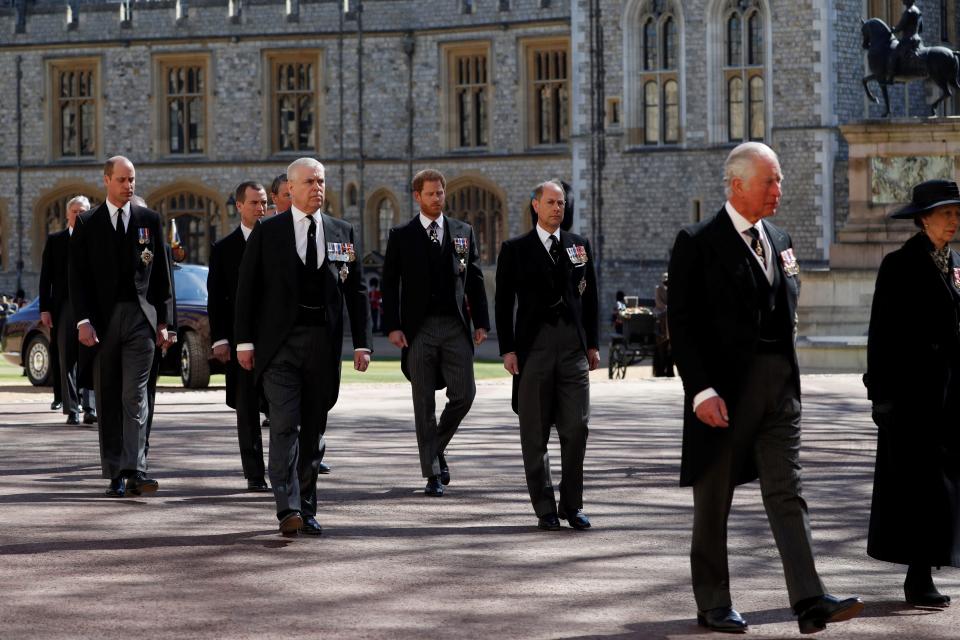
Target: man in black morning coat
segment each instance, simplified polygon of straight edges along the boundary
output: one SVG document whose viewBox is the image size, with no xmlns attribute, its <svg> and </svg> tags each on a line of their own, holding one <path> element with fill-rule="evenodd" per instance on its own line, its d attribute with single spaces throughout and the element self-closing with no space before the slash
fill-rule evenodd
<svg viewBox="0 0 960 640">
<path fill-rule="evenodd" d="M 234 335 L 234 316 L 239 269 L 248 239 L 258 221 L 266 214 L 267 198 L 265 190 L 259 183 L 247 181 L 238 185 L 234 195 L 240 219 L 240 223 L 235 230 L 214 244 L 211 250 L 207 284 L 211 344 L 214 357 L 225 365 L 226 381 L 226 404 L 235 410 L 242 467 L 249 491 L 268 491 L 265 476 L 259 401 L 261 393 L 252 373 L 237 365 Z"/>
<path fill-rule="evenodd" d="M 351 224 L 322 213 L 325 183 L 324 166 L 310 157 L 295 160 L 287 170 L 293 203 L 289 210 L 257 223 L 247 243 L 240 268 L 235 315 L 235 335 L 238 363 L 261 379 L 270 410 L 270 448 L 268 468 L 282 534 L 320 535 L 322 530 L 316 519 L 317 506 L 316 483 L 328 411 L 334 406 L 339 392 L 344 306 L 349 314 L 353 342 L 355 370 L 367 370 L 372 342 L 366 289 Z"/>
<path fill-rule="evenodd" d="M 106 494 L 117 498 L 129 492 L 135 495 L 157 491 L 158 483 L 147 476 L 145 451 L 148 411 L 147 386 L 156 346 L 167 347 L 172 343 L 168 336 L 167 320 L 173 316 L 171 291 L 164 236 L 159 216 L 156 212 L 129 202 L 134 195 L 135 169 L 131 162 L 122 156 L 115 156 L 106 162 L 104 172 L 106 199 L 102 205 L 79 216 L 70 243 L 69 284 L 80 344 L 95 351 L 92 367 L 98 412 L 102 474 L 111 481 Z"/>
<path fill-rule="evenodd" d="M 81 195 L 69 200 L 66 205 L 67 228 L 49 235 L 43 250 L 39 289 L 39 305 L 41 313 L 41 322 L 51 330 L 50 353 L 52 364 L 51 371 L 54 387 L 59 389 L 64 414 L 68 415 L 67 424 L 76 425 L 80 423 L 80 411 L 84 413 L 83 420 L 86 425 L 96 424 L 97 419 L 90 391 L 78 384 L 78 346 L 76 322 L 69 296 L 68 277 L 69 242 L 78 215 L 90 209 L 89 199 Z"/>
<path fill-rule="evenodd" d="M 471 407 L 476 391 L 473 367 L 473 346 L 483 343 L 490 328 L 483 274 L 479 265 L 479 254 L 473 229 L 468 223 L 443 215 L 445 180 L 440 172 L 427 168 L 413 177 L 412 190 L 421 212 L 409 222 L 391 229 L 383 267 L 383 327 L 393 345 L 402 348 L 402 369 L 411 382 L 421 473 L 427 480 L 425 495 L 441 496 L 451 480 L 444 451 Z M 446 386 L 448 401 L 438 421 L 435 410 L 435 391 Z"/>
<path fill-rule="evenodd" d="M 532 200 L 538 219 L 533 231 L 504 242 L 498 258 L 496 281 L 496 315 L 499 346 L 506 370 L 513 374 L 513 407 L 519 417 L 522 453 L 528 491 L 541 530 L 559 530 L 559 518 L 565 518 L 574 529 L 587 529 L 592 525 L 582 509 L 583 463 L 588 433 L 589 407 L 589 371 L 598 367 L 598 293 L 591 249 L 585 238 L 561 229 L 565 206 L 563 186 L 551 180 L 536 187 Z M 555 498 L 546 443 L 555 424 L 561 447 L 561 476 L 559 505 Z"/>
<path fill-rule="evenodd" d="M 858 598 L 839 600 L 826 594 L 815 567 L 806 504 L 800 493 L 800 378 L 795 346 L 799 269 L 789 235 L 763 219 L 774 214 L 780 202 L 782 175 L 776 153 L 761 143 L 745 143 L 731 151 L 724 168 L 728 201 L 717 215 L 678 233 L 669 266 L 670 298 L 669 327 L 675 360 L 683 381 L 685 396 L 681 485 L 693 487 L 694 515 L 691 556 L 692 578 L 699 623 L 715 631 L 744 632 L 748 625 L 732 607 L 727 560 L 727 522 L 735 486 L 759 477 L 764 504 L 784 568 L 789 595 L 802 632 L 810 633 L 859 614 L 864 605 Z"/>
</svg>

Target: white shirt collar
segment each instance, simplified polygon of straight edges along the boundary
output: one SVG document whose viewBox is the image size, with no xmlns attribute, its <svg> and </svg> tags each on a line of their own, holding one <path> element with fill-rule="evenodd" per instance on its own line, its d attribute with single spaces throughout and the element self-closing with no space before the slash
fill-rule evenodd
<svg viewBox="0 0 960 640">
<path fill-rule="evenodd" d="M 419 215 L 419 219 L 421 224 L 426 231 L 434 220 L 433 220 L 420 212 Z M 444 229 L 444 217 L 442 213 L 436 220 L 438 226 L 441 231 Z"/>
<path fill-rule="evenodd" d="M 542 243 L 546 246 L 549 241 L 550 235 L 555 235 L 559 242 L 560 228 L 552 234 L 548 231 L 542 228 L 538 223 L 536 226 L 536 230 L 539 237 Z"/>
<path fill-rule="evenodd" d="M 129 213 L 130 207 L 130 202 L 126 203 L 122 208 L 116 206 L 111 202 L 107 198 L 106 202 L 110 216 L 114 218 L 119 208 L 123 211 L 125 215 Z"/>
<path fill-rule="evenodd" d="M 242 234 L 245 241 L 249 238 L 249 236 L 252 232 L 253 229 L 247 227 L 241 223 L 239 226 Z"/>
<path fill-rule="evenodd" d="M 320 224 L 321 216 L 321 210 L 319 209 L 311 214 L 302 211 L 295 206 L 291 204 L 291 211 L 293 215 L 295 223 L 299 223 L 308 215 L 313 215 L 315 220 Z"/>
<path fill-rule="evenodd" d="M 762 235 L 763 231 L 761 221 L 758 220 L 756 224 L 752 224 L 738 212 L 734 206 L 728 201 L 725 204 L 725 208 L 733 223 L 737 231 L 742 234 L 752 227 L 758 229 Z"/>
</svg>

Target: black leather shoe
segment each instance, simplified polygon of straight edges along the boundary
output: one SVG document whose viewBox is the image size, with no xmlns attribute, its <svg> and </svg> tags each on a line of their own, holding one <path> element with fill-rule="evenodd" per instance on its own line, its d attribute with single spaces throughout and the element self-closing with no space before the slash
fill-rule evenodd
<svg viewBox="0 0 960 640">
<path fill-rule="evenodd" d="M 95 412 L 85 412 L 83 419 L 83 424 L 88 425 L 92 425 L 98 423 L 98 418 Z"/>
<path fill-rule="evenodd" d="M 116 478 L 113 478 L 105 492 L 105 495 L 111 497 L 124 497 L 125 493 L 125 484 L 124 479 L 121 475 Z"/>
<path fill-rule="evenodd" d="M 159 482 L 146 476 L 145 472 L 139 471 L 127 479 L 127 491 L 134 495 L 140 495 L 148 493 L 153 493 L 157 491 L 159 487 Z"/>
<path fill-rule="evenodd" d="M 584 514 L 582 509 L 577 509 L 576 513 L 572 517 L 568 517 L 566 513 L 562 511 L 559 514 L 559 518 L 562 519 L 567 520 L 569 525 L 574 529 L 581 530 L 590 529 L 591 524 L 587 516 Z"/>
<path fill-rule="evenodd" d="M 553 513 L 538 517 L 538 528 L 543 530 L 552 531 L 560 530 L 561 526 L 557 515 Z"/>
<path fill-rule="evenodd" d="M 291 512 L 281 519 L 279 525 L 279 530 L 282 535 L 287 536 L 296 536 L 304 524 L 303 520 L 299 512 Z"/>
<path fill-rule="evenodd" d="M 80 424 L 80 417 L 79 413 L 74 412 L 70 412 L 66 420 L 67 425 L 75 426 Z"/>
<path fill-rule="evenodd" d="M 731 607 L 719 607 L 703 611 L 698 611 L 697 618 L 698 625 L 708 628 L 712 631 L 728 633 L 745 633 L 748 629 L 748 625 L 744 618 L 735 610 Z"/>
<path fill-rule="evenodd" d="M 318 468 L 318 474 L 327 474 L 331 473 L 332 469 L 329 465 L 323 462 L 320 462 Z"/>
<path fill-rule="evenodd" d="M 825 594 L 818 597 L 805 599 L 795 605 L 794 610 L 798 617 L 799 632 L 806 635 L 824 630 L 828 623 L 840 622 L 852 619 L 860 614 L 865 606 L 860 598 L 854 597 L 841 600 L 829 594 Z"/>
<path fill-rule="evenodd" d="M 429 477 L 425 489 L 425 496 L 442 497 L 444 493 L 444 489 L 442 484 L 440 475 L 437 475 Z"/>
<path fill-rule="evenodd" d="M 265 492 L 270 490 L 265 480 L 263 479 L 258 479 L 254 480 L 247 480 L 247 487 L 248 491 L 259 492 Z"/>
<path fill-rule="evenodd" d="M 62 409 L 62 405 L 63 406 L 61 401 L 56 401 L 56 400 L 51 403 L 50 408 L 52 410 L 58 410 Z"/>
<path fill-rule="evenodd" d="M 303 518 L 303 523 L 298 532 L 306 535 L 319 536 L 322 534 L 322 528 L 314 516 Z"/>
<path fill-rule="evenodd" d="M 904 583 L 905 600 L 909 604 L 916 607 L 929 608 L 944 608 L 949 607 L 951 601 L 950 597 L 939 592 L 931 579 L 927 584 L 911 584 L 907 582 Z"/>
<path fill-rule="evenodd" d="M 444 454 L 440 453 L 438 456 L 438 460 L 440 468 L 441 474 L 440 472 L 441 481 L 443 485 L 449 485 L 451 480 L 449 468 L 446 462 Z"/>
</svg>

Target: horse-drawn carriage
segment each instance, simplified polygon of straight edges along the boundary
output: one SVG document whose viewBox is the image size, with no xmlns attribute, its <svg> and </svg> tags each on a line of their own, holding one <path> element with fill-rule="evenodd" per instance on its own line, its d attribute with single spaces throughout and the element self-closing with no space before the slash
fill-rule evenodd
<svg viewBox="0 0 960 640">
<path fill-rule="evenodd" d="M 627 367 L 648 358 L 653 359 L 659 346 L 667 338 L 663 320 L 666 318 L 654 311 L 653 300 L 640 300 L 635 296 L 625 296 L 625 307 L 618 310 L 615 323 L 616 331 L 612 334 L 609 347 L 608 374 L 610 379 L 620 379 L 625 378 Z"/>
</svg>

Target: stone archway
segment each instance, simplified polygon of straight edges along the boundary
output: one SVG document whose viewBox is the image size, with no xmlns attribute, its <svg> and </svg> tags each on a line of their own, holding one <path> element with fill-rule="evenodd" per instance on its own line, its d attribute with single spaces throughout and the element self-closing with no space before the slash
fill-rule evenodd
<svg viewBox="0 0 960 640">
<path fill-rule="evenodd" d="M 165 229 L 171 220 L 176 220 L 179 237 L 186 254 L 186 262 L 204 265 L 208 265 L 210 248 L 224 233 L 226 222 L 220 195 L 205 188 L 189 183 L 178 183 L 154 192 L 146 199 L 148 206 L 159 213 Z"/>
<path fill-rule="evenodd" d="M 495 264 L 500 245 L 505 238 L 506 228 L 506 210 L 505 201 L 499 189 L 485 181 L 472 177 L 464 177 L 449 182 L 446 203 L 446 213 L 452 217 L 466 221 L 472 225 L 476 238 L 481 264 L 486 266 Z"/>
<path fill-rule="evenodd" d="M 33 239 L 33 246 L 31 254 L 32 263 L 35 271 L 39 272 L 41 267 L 42 253 L 48 235 L 62 230 L 66 225 L 66 206 L 69 201 L 76 196 L 84 196 L 91 202 L 91 208 L 96 208 L 104 201 L 103 189 L 89 186 L 89 184 L 78 182 L 59 185 L 49 193 L 40 198 L 34 208 L 33 227 L 32 233 Z"/>
</svg>

